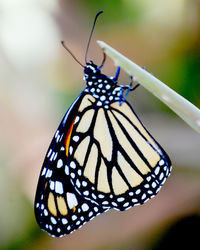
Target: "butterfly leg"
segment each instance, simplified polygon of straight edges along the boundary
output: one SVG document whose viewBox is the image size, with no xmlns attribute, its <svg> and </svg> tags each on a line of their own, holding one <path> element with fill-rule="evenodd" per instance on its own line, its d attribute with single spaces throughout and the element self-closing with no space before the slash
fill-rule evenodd
<svg viewBox="0 0 200 250">
<path fill-rule="evenodd" d="M 129 92 L 134 90 L 141 85 L 140 84 L 140 83 L 137 82 L 137 80 L 134 80 L 132 74 L 130 77 L 131 80 L 129 85 L 127 89 L 128 89 L 125 95 L 126 98 Z M 135 86 L 133 86 L 133 83 L 135 83 Z"/>
<path fill-rule="evenodd" d="M 130 83 L 129 85 L 121 86 L 121 90 L 120 103 L 120 107 L 125 100 L 126 100 L 129 93 L 129 92 L 134 90 L 139 86 L 141 85 L 135 80 L 134 79 L 132 75 L 130 75 Z M 133 83 L 136 83 L 135 87 L 134 85 L 133 87 Z M 127 90 L 125 94 L 124 96 L 124 91 Z"/>
<path fill-rule="evenodd" d="M 117 82 L 120 72 L 120 67 L 118 65 L 117 70 L 115 76 L 112 80 L 115 82 Z"/>
</svg>

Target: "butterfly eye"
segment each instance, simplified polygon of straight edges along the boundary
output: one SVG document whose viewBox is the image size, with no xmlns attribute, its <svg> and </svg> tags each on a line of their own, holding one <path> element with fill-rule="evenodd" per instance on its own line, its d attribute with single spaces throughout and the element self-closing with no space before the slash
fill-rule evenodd
<svg viewBox="0 0 200 250">
<path fill-rule="evenodd" d="M 86 66 L 84 69 L 84 74 L 91 75 L 93 71 L 92 70 L 90 67 L 91 66 Z"/>
<path fill-rule="evenodd" d="M 84 69 L 84 73 L 89 75 L 96 74 L 100 72 L 100 70 L 91 60 L 90 63 L 87 63 Z"/>
</svg>

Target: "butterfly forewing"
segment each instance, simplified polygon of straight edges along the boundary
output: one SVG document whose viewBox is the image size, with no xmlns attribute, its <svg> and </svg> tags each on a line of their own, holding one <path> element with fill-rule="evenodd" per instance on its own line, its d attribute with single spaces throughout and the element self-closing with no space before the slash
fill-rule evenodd
<svg viewBox="0 0 200 250">
<path fill-rule="evenodd" d="M 42 191 L 42 196 L 36 198 L 35 208 L 35 212 L 37 221 L 41 228 L 53 236 L 59 237 L 70 233 L 79 228 L 86 222 L 92 219 L 97 215 L 105 211 L 105 210 L 94 203 L 90 201 L 83 198 L 75 189 L 73 185 L 72 185 L 68 176 L 66 178 L 66 166 L 64 171 L 59 170 L 56 175 L 52 174 L 51 178 L 45 177 L 45 186 Z M 39 192 L 42 190 L 38 190 Z"/>
<path fill-rule="evenodd" d="M 68 110 L 55 134 L 47 153 L 41 172 L 38 184 L 35 201 L 35 213 L 37 221 L 41 228 L 53 236 L 62 236 L 70 233 L 82 226 L 86 222 L 90 220 L 100 213 L 104 212 L 105 210 L 97 205 L 93 202 L 85 199 L 76 191 L 75 186 L 73 186 L 70 180 L 67 154 L 71 151 L 70 145 L 71 133 L 74 125 L 77 121 L 77 111 L 84 95 L 82 93 L 74 102 Z"/>
</svg>

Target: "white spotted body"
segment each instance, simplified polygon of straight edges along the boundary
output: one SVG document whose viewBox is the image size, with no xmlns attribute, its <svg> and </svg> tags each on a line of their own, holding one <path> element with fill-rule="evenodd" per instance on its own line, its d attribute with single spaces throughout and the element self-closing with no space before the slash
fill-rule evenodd
<svg viewBox="0 0 200 250">
<path fill-rule="evenodd" d="M 91 62 L 87 64 L 84 71 L 84 78 L 86 81 L 87 88 L 83 91 L 93 96 L 96 100 L 96 101 L 95 105 L 99 107 L 104 107 L 105 109 L 109 109 L 109 104 L 118 101 L 122 101 L 122 86 L 116 86 L 117 82 L 116 81 L 101 73 L 99 68 L 90 61 Z"/>
</svg>

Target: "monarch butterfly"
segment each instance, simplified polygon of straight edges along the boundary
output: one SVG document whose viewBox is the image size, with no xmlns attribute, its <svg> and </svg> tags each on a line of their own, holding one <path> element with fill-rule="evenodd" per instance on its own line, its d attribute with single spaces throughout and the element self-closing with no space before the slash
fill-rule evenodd
<svg viewBox="0 0 200 250">
<path fill-rule="evenodd" d="M 132 83 L 128 86 L 117 85 L 120 68 L 118 67 L 115 77 L 108 77 L 100 72 L 105 60 L 105 55 L 102 63 L 99 67 L 91 61 L 87 63 L 87 54 L 91 38 L 98 15 L 102 13 L 102 10 L 96 15 L 90 35 L 86 51 L 85 60 L 86 64 L 85 66 L 80 63 L 63 43 L 63 45 L 69 52 L 84 68 L 84 78 L 86 82 L 86 87 L 70 106 L 55 134 L 48 150 L 42 167 L 35 198 L 35 211 L 36 219 L 40 227 L 52 236 L 60 237 L 70 233 L 79 228 L 85 223 L 99 214 L 104 212 L 112 208 L 122 211 L 134 206 L 143 204 L 156 195 L 169 175 L 171 170 L 171 163 L 169 158 L 165 152 L 145 128 L 126 99 L 128 92 L 135 89 L 138 86 L 132 87 Z M 125 95 L 124 90 L 128 90 Z"/>
</svg>

